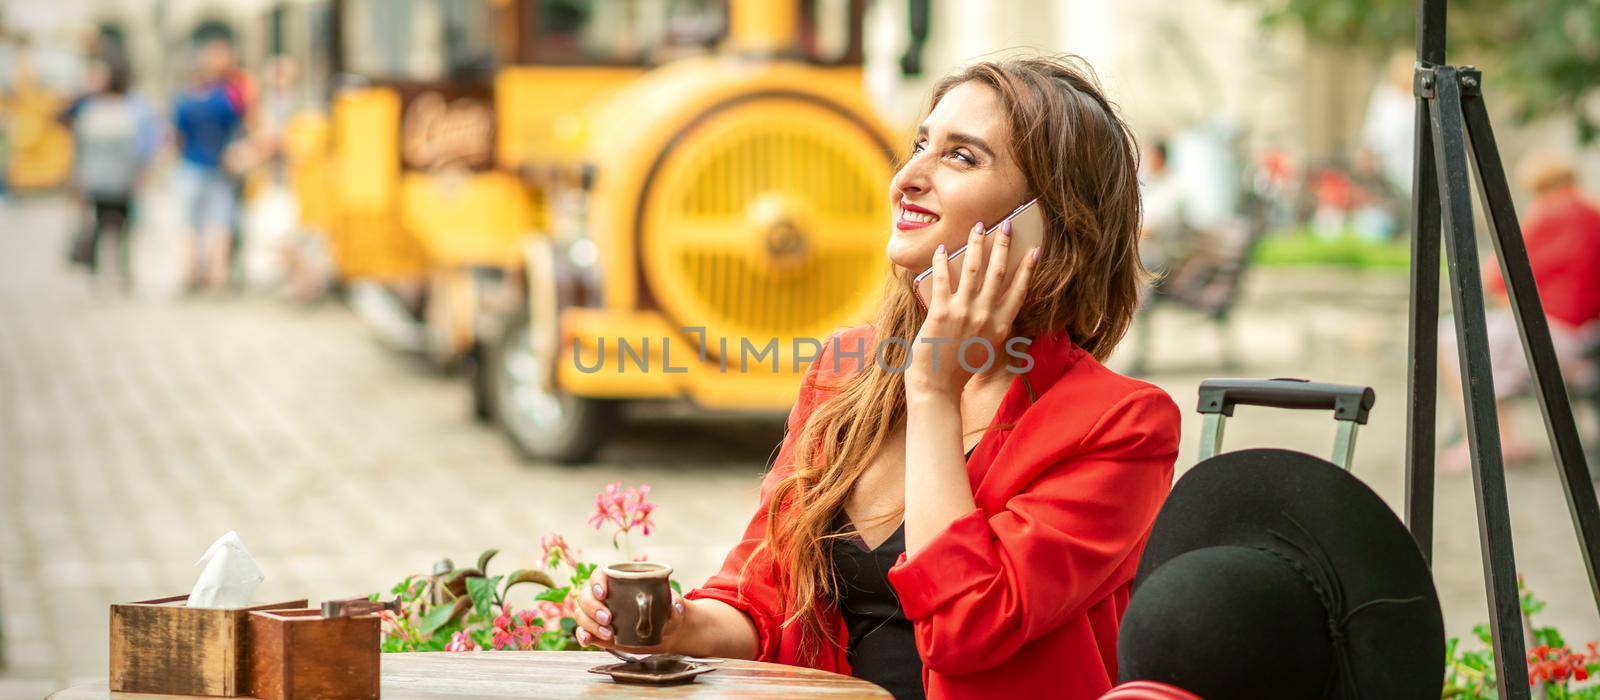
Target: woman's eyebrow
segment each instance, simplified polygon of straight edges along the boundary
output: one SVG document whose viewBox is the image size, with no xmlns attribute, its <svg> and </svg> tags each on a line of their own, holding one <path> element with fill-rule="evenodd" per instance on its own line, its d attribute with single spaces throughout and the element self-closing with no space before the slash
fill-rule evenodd
<svg viewBox="0 0 1600 700">
<path fill-rule="evenodd" d="M 959 132 L 949 132 L 946 136 L 948 141 L 972 146 L 982 151 L 992 159 L 996 157 L 994 152 L 989 146 L 985 140 L 972 135 Z M 928 137 L 929 129 L 924 125 L 920 125 L 917 131 L 918 140 Z"/>
</svg>

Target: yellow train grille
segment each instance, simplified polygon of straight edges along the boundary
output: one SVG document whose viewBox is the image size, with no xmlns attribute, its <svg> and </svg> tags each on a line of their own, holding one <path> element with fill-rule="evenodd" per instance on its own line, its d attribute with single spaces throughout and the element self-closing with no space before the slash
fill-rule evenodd
<svg viewBox="0 0 1600 700">
<path fill-rule="evenodd" d="M 716 305 L 706 305 L 711 316 L 702 323 L 721 329 L 737 327 L 761 336 L 751 340 L 759 345 L 771 337 L 785 338 L 818 328 L 824 333 L 839 321 L 838 312 L 860 302 L 861 280 L 880 278 L 884 269 L 875 255 L 841 252 L 817 256 L 813 266 L 799 274 L 774 277 L 736 253 L 713 252 L 685 252 L 681 264 L 688 278 L 694 282 L 693 293 L 700 299 L 722 301 Z M 868 285 L 873 292 L 881 289 L 881 285 Z"/>
<path fill-rule="evenodd" d="M 641 213 L 641 251 L 651 294 L 680 326 L 704 326 L 712 349 L 725 337 L 733 348 L 742 337 L 759 346 L 776 337 L 787 347 L 788 339 L 800 336 L 820 338 L 842 325 L 863 322 L 882 290 L 886 264 L 883 250 L 890 229 L 886 186 L 891 173 L 888 154 L 864 125 L 826 105 L 794 97 L 778 96 L 745 100 L 712 112 L 689 128 L 659 162 Z"/>
</svg>

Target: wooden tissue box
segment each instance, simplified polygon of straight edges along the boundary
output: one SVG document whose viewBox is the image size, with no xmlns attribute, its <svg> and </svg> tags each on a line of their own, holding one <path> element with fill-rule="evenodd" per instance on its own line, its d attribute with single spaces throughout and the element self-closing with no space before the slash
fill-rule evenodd
<svg viewBox="0 0 1600 700">
<path fill-rule="evenodd" d="M 186 607 L 187 594 L 110 606 L 110 690 L 128 692 L 236 697 L 249 692 L 248 614 L 255 610 L 303 608 L 307 603 L 305 599 L 233 609 Z"/>
<path fill-rule="evenodd" d="M 324 618 L 319 609 L 287 610 L 256 610 L 249 615 L 250 641 L 251 694 L 263 700 L 375 700 L 379 697 L 380 675 L 380 618 L 372 614 L 347 617 Z"/>
</svg>

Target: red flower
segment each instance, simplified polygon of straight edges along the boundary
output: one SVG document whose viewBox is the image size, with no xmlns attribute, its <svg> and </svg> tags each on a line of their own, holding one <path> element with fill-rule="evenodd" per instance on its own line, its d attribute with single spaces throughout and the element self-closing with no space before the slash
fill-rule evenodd
<svg viewBox="0 0 1600 700">
<path fill-rule="evenodd" d="M 1573 653 L 1566 645 L 1553 649 L 1547 645 L 1541 645 L 1529 653 L 1530 672 L 1529 677 L 1531 686 L 1543 682 L 1554 684 L 1559 687 L 1565 687 L 1568 678 L 1581 682 L 1587 680 L 1589 676 L 1586 666 L 1589 657 L 1581 653 Z"/>
<path fill-rule="evenodd" d="M 495 627 L 492 639 L 493 649 L 502 650 L 509 646 L 515 646 L 515 639 L 512 633 L 501 627 Z"/>
<path fill-rule="evenodd" d="M 459 630 L 453 634 L 451 641 L 446 646 L 446 651 L 472 651 L 477 650 L 477 645 L 465 631 Z"/>
<path fill-rule="evenodd" d="M 504 629 L 509 628 L 513 625 L 511 615 L 504 612 L 496 617 L 493 622 L 493 626 L 498 629 Z"/>
<path fill-rule="evenodd" d="M 518 617 L 524 626 L 533 626 L 538 617 L 532 609 L 528 610 L 524 610 L 517 613 Z"/>
</svg>

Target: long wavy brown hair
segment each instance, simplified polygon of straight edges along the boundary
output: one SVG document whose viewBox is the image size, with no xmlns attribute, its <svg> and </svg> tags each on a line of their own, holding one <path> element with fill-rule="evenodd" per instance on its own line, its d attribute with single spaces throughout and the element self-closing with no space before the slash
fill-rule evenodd
<svg viewBox="0 0 1600 700">
<path fill-rule="evenodd" d="M 1135 139 L 1104 95 L 1087 64 L 1074 56 L 980 62 L 940 80 L 932 90 L 929 111 L 955 86 L 974 80 L 996 91 L 1011 133 L 1008 146 L 1045 214 L 1047 231 L 1025 305 L 1014 325 L 1012 336 L 1034 337 L 1064 331 L 1080 347 L 1103 361 L 1125 335 L 1138 304 L 1140 286 L 1149 278 L 1138 257 L 1141 212 L 1137 178 L 1138 150 Z M 885 343 L 854 373 L 825 391 L 833 392 L 814 409 L 796 440 L 793 470 L 777 484 L 768 513 L 767 537 L 760 547 L 772 556 L 789 624 L 800 624 L 803 653 L 814 656 L 824 640 L 838 644 L 825 616 L 838 591 L 829 550 L 837 534 L 831 524 L 868 466 L 905 417 L 904 373 L 892 370 L 907 361 L 904 344 Z M 925 315 L 912 293 L 912 275 L 898 268 L 891 273 L 874 325 L 876 338 L 914 339 Z"/>
</svg>

